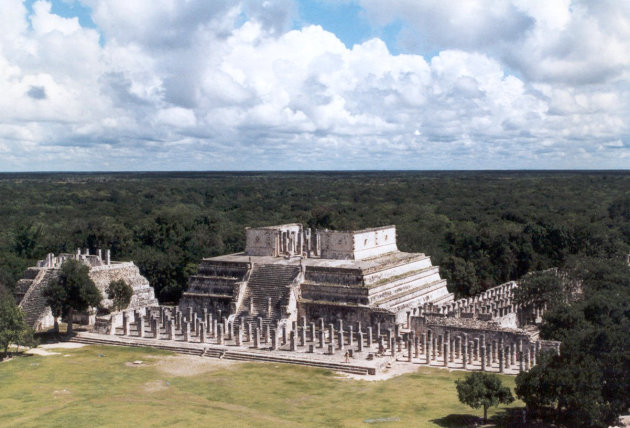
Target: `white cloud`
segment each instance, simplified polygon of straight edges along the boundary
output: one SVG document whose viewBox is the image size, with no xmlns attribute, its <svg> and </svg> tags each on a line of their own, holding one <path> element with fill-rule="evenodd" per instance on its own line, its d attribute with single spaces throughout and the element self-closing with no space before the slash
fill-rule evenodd
<svg viewBox="0 0 630 428">
<path fill-rule="evenodd" d="M 30 16 L 21 1 L 6 0 L 0 24 L 7 24 L 0 38 L 0 170 L 65 169 L 159 169 L 436 168 L 620 167 L 628 150 L 628 88 L 624 37 L 624 11 L 614 20 L 614 3 L 603 3 L 603 10 L 591 11 L 583 4 L 531 2 L 471 1 L 457 10 L 447 8 L 444 2 L 393 0 L 385 11 L 369 0 L 361 2 L 382 25 L 405 14 L 426 23 L 425 42 L 440 49 L 429 61 L 417 54 L 392 55 L 383 41 L 374 38 L 349 49 L 334 35 L 315 25 L 287 31 L 295 5 L 289 0 L 259 2 L 147 0 L 81 0 L 92 8 L 96 29 L 82 28 L 77 19 L 55 16 L 49 2 L 37 1 Z M 584 42 L 591 36 L 604 45 L 600 63 L 594 61 L 594 46 Z"/>
</svg>

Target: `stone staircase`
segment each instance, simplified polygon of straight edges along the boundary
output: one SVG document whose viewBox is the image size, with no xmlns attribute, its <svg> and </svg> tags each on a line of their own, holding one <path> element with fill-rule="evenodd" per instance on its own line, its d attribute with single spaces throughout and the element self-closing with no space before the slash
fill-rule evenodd
<svg viewBox="0 0 630 428">
<path fill-rule="evenodd" d="M 54 269 L 41 269 L 35 277 L 26 292 L 19 305 L 24 314 L 26 323 L 31 327 L 38 330 L 38 325 L 45 316 L 50 316 L 50 310 L 46 304 L 46 298 L 42 295 L 43 289 L 48 285 L 49 281 L 58 275 L 58 271 Z"/>
<path fill-rule="evenodd" d="M 246 316 L 246 320 L 253 319 L 259 316 L 267 320 L 279 320 L 282 316 L 282 308 L 288 304 L 291 291 L 290 285 L 295 279 L 299 273 L 299 266 L 275 265 L 254 265 L 248 281 L 242 303 L 237 313 L 237 318 Z M 250 312 L 250 299 L 253 299 L 253 311 Z M 268 311 L 268 299 L 271 299 L 271 312 Z"/>
<path fill-rule="evenodd" d="M 104 336 L 97 337 L 93 334 L 79 333 L 68 340 L 71 342 L 97 345 L 116 346 L 149 347 L 170 351 L 183 354 L 243 361 L 255 361 L 302 365 L 361 375 L 375 374 L 376 368 L 310 358 L 306 354 L 296 353 L 285 355 L 273 354 L 266 352 L 249 352 L 241 350 L 231 350 L 226 347 L 214 347 L 186 344 L 178 344 L 173 342 L 165 343 L 149 339 L 108 337 Z"/>
</svg>

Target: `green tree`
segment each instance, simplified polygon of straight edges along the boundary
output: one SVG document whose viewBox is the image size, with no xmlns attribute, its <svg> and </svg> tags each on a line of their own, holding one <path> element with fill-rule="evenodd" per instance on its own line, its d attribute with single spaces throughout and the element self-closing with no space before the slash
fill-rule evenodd
<svg viewBox="0 0 630 428">
<path fill-rule="evenodd" d="M 122 279 L 118 279 L 120 280 L 111 281 L 106 291 L 108 295 L 108 298 L 112 300 L 114 310 L 119 311 L 127 308 L 131 300 L 133 293 L 133 288 Z"/>
<path fill-rule="evenodd" d="M 89 276 L 89 267 L 73 259 L 69 259 L 64 262 L 61 267 L 58 278 L 52 280 L 43 290 L 43 294 L 54 315 L 59 314 L 67 319 L 68 323 L 68 335 L 72 334 L 72 319 L 74 311 L 82 311 L 86 310 L 90 307 L 97 307 L 102 299 L 102 295 L 94 283 Z"/>
<path fill-rule="evenodd" d="M 563 287 L 562 280 L 554 270 L 540 272 L 535 272 L 525 276 L 519 282 L 519 286 L 514 291 L 514 303 L 521 305 L 532 305 L 540 308 L 545 307 L 549 310 L 566 302 L 567 298 Z"/>
<path fill-rule="evenodd" d="M 509 388 L 502 385 L 501 380 L 495 375 L 482 372 L 474 372 L 467 375 L 465 379 L 455 381 L 458 395 L 459 401 L 475 409 L 483 406 L 484 412 L 483 421 L 487 422 L 487 411 L 489 407 L 501 404 L 508 404 L 515 401 Z"/>
<path fill-rule="evenodd" d="M 0 348 L 3 352 L 2 359 L 6 358 L 8 354 L 8 349 L 11 344 L 18 344 L 25 345 L 31 342 L 33 337 L 32 331 L 26 324 L 22 311 L 18 308 L 12 295 L 5 290 L 1 285 L 0 288 Z"/>
</svg>

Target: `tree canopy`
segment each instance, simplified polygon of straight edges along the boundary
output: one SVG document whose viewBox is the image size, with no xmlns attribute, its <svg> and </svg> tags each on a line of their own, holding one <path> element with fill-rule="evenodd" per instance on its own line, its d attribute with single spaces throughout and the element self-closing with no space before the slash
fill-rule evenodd
<svg viewBox="0 0 630 428">
<path fill-rule="evenodd" d="M 26 345 L 31 343 L 33 337 L 32 330 L 27 326 L 22 312 L 15 303 L 15 299 L 0 284 L 0 348 L 2 351 L 2 359 L 7 357 L 9 346 L 13 344 Z"/>
<path fill-rule="evenodd" d="M 68 334 L 72 334 L 72 317 L 74 311 L 82 311 L 86 310 L 90 307 L 97 307 L 100 303 L 102 299 L 102 295 L 94 283 L 89 276 L 89 267 L 73 259 L 68 259 L 62 265 L 58 277 L 50 281 L 43 291 L 43 295 L 46 299 L 47 304 L 51 307 L 53 316 L 61 316 L 67 319 L 68 325 Z"/>
<path fill-rule="evenodd" d="M 487 420 L 487 412 L 488 408 L 502 404 L 508 404 L 515 401 L 509 388 L 502 385 L 501 381 L 496 375 L 483 372 L 472 372 L 463 379 L 455 381 L 459 401 L 475 409 L 482 407 L 484 412 L 483 419 L 485 423 Z"/>
<path fill-rule="evenodd" d="M 583 261 L 576 265 L 574 274 L 582 278 L 583 297 L 576 301 L 556 306 L 544 315 L 540 333 L 544 338 L 562 340 L 560 355 L 546 355 L 538 359 L 538 365 L 529 371 L 518 375 L 516 393 L 533 410 L 553 409 L 552 413 L 559 422 L 570 426 L 603 427 L 615 424 L 618 416 L 630 407 L 630 309 L 630 267 L 621 263 L 592 259 Z"/>
<path fill-rule="evenodd" d="M 112 306 L 115 311 L 119 311 L 127 308 L 131 300 L 133 293 L 133 288 L 122 279 L 111 281 L 106 291 L 108 295 L 108 298 L 112 300 Z"/>
</svg>

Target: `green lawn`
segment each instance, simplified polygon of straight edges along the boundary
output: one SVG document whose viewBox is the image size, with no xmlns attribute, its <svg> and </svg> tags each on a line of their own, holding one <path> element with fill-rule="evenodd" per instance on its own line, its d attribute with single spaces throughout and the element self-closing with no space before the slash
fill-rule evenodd
<svg viewBox="0 0 630 428">
<path fill-rule="evenodd" d="M 60 355 L 46 356 L 22 356 L 0 364 L 0 427 L 71 426 L 75 427 L 106 426 L 263 426 L 275 427 L 296 426 L 462 426 L 474 416 L 481 416 L 481 410 L 473 410 L 458 402 L 454 383 L 464 373 L 424 368 L 415 373 L 377 382 L 349 380 L 329 371 L 281 364 L 249 363 L 236 364 L 192 376 L 181 376 L 159 369 L 155 364 L 173 354 L 155 350 L 132 348 L 90 346 L 79 349 L 59 349 Z M 502 381 L 513 389 L 514 379 L 505 375 Z M 128 364 L 135 360 L 143 360 L 145 365 L 138 367 Z M 499 413 L 505 415 L 503 408 L 490 410 L 489 416 Z M 512 407 L 523 404 L 516 401 Z"/>
</svg>

